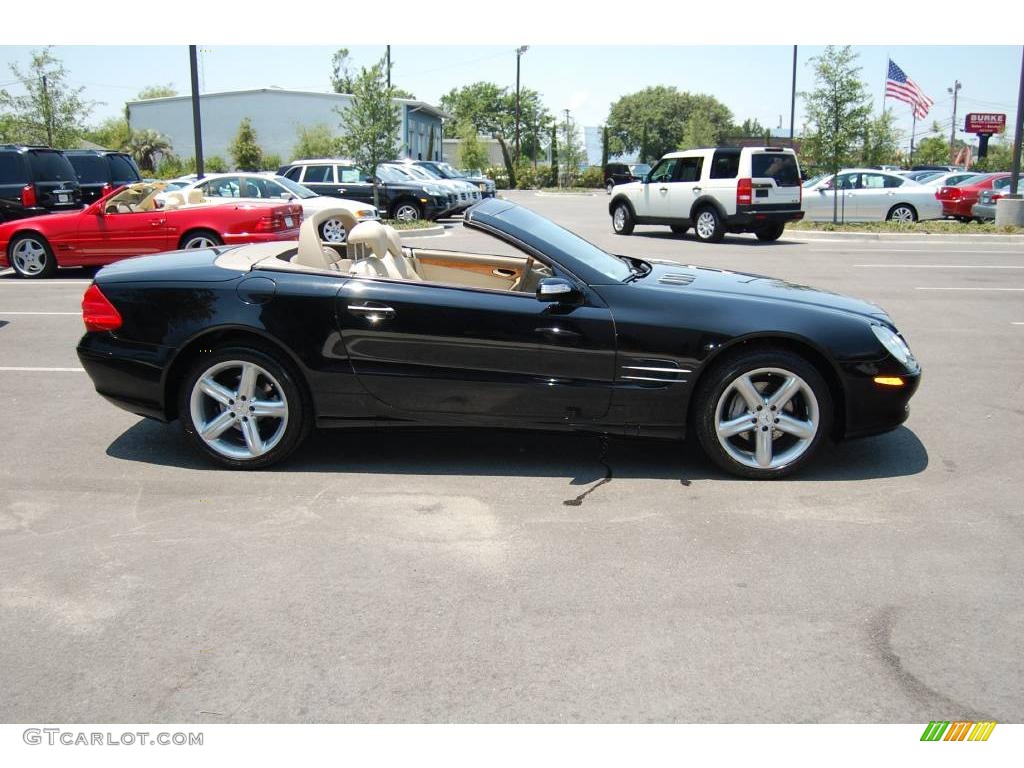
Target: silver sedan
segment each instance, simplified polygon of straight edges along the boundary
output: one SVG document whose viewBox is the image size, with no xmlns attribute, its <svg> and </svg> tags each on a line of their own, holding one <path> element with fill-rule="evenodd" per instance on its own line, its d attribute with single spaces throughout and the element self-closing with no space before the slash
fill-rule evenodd
<svg viewBox="0 0 1024 768">
<path fill-rule="evenodd" d="M 897 174 L 870 169 L 844 169 L 836 176 L 828 175 L 804 189 L 802 205 L 807 221 L 832 221 L 834 212 L 840 221 L 890 221 L 909 222 L 942 218 L 942 208 L 935 196 L 935 187 L 924 185 Z"/>
</svg>

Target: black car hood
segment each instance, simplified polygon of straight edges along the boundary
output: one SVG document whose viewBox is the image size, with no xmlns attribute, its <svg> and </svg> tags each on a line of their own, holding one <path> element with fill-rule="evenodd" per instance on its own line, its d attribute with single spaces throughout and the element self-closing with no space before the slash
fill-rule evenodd
<svg viewBox="0 0 1024 768">
<path fill-rule="evenodd" d="M 671 262 L 647 260 L 652 268 L 651 272 L 637 281 L 634 285 L 643 290 L 673 293 L 710 293 L 725 296 L 732 296 L 764 301 L 801 304 L 854 314 L 891 323 L 889 316 L 880 306 L 867 301 L 824 290 L 765 276 L 690 265 L 682 265 Z"/>
</svg>

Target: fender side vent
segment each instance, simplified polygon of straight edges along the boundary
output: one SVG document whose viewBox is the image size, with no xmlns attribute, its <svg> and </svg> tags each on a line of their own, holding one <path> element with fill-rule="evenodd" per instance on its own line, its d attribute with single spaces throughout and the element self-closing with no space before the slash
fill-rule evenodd
<svg viewBox="0 0 1024 768">
<path fill-rule="evenodd" d="M 685 273 L 670 273 L 662 276 L 658 279 L 658 282 L 663 284 L 685 286 L 691 284 L 695 279 L 696 275 Z"/>
<path fill-rule="evenodd" d="M 663 386 L 668 384 L 681 383 L 686 381 L 685 375 L 692 372 L 688 369 L 681 368 L 674 360 L 633 358 L 627 360 L 620 366 L 619 379 L 625 384 L 644 386 Z"/>
</svg>

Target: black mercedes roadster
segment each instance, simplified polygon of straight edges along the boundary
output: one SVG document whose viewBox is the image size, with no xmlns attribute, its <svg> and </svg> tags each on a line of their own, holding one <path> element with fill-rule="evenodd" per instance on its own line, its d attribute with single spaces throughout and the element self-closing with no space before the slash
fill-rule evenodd
<svg viewBox="0 0 1024 768">
<path fill-rule="evenodd" d="M 125 410 L 164 421 L 178 419 L 197 450 L 223 466 L 241 469 L 265 467 L 290 455 L 314 426 L 379 428 L 424 425 L 505 427 L 680 438 L 693 431 L 710 459 L 729 472 L 752 479 L 781 477 L 808 463 L 826 441 L 891 431 L 908 417 L 908 402 L 919 384 L 920 367 L 886 312 L 871 303 L 762 276 L 610 254 L 522 206 L 492 198 L 470 208 L 464 225 L 504 241 L 516 255 L 491 255 L 403 245 L 395 231 L 375 221 L 356 223 L 345 210 L 320 211 L 303 223 L 300 240 L 183 251 L 122 261 L 99 271 L 82 301 L 86 331 L 77 354 L 99 393 Z M 342 217 L 349 229 L 346 245 L 322 243 L 317 234 L 321 216 Z"/>
</svg>

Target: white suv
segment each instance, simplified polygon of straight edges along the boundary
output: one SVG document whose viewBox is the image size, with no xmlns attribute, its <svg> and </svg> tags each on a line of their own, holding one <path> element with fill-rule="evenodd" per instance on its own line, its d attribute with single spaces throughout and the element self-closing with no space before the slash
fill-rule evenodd
<svg viewBox="0 0 1024 768">
<path fill-rule="evenodd" d="M 642 181 L 616 186 L 609 207 L 614 233 L 626 235 L 631 234 L 636 224 L 669 225 L 674 233 L 682 234 L 694 227 L 698 241 L 719 243 L 727 232 L 753 232 L 761 241 L 775 241 L 782 235 L 786 222 L 803 218 L 801 177 L 797 158 L 794 150 L 777 147 L 743 147 L 698 149 L 668 153 L 662 158 Z"/>
</svg>

